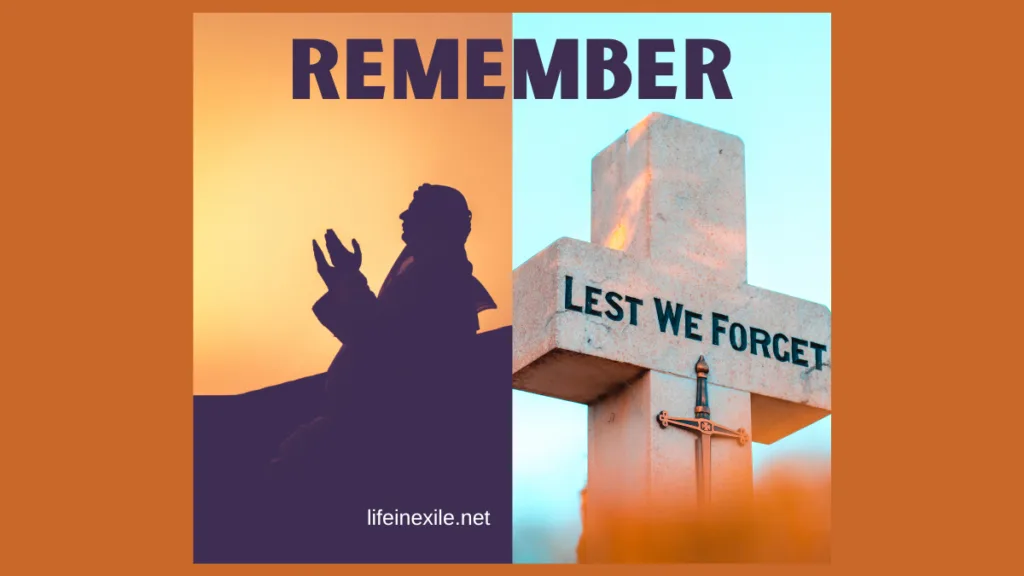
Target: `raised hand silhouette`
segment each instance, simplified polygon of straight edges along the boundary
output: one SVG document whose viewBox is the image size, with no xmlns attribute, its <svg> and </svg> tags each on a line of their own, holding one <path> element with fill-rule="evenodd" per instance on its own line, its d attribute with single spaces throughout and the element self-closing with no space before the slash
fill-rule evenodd
<svg viewBox="0 0 1024 576">
<path fill-rule="evenodd" d="M 338 238 L 334 230 L 328 230 L 325 236 L 325 243 L 330 259 L 329 263 L 317 241 L 313 239 L 313 249 L 318 272 L 328 288 L 332 289 L 345 279 L 350 277 L 359 271 L 362 259 L 361 248 L 356 240 L 352 239 L 353 250 L 349 251 Z"/>
</svg>

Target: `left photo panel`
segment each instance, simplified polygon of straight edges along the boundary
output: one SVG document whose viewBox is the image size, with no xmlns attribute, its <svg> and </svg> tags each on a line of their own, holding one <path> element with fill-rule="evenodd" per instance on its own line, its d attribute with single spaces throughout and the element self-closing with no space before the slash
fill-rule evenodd
<svg viewBox="0 0 1024 576">
<path fill-rule="evenodd" d="M 501 39 L 506 48 L 484 56 L 507 70 L 511 64 L 512 18 L 510 14 L 196 14 L 193 23 L 193 267 L 194 563 L 510 563 L 512 559 L 512 99 L 467 98 L 467 39 Z M 495 74 L 486 84 L 498 86 L 507 78 Z M 449 98 L 456 79 L 460 97 Z"/>
</svg>

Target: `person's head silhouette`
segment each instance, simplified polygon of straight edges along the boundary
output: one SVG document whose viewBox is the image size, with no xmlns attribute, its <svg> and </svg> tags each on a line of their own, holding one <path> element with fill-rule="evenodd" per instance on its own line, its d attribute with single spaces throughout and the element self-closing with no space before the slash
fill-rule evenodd
<svg viewBox="0 0 1024 576">
<path fill-rule="evenodd" d="M 462 193 L 454 188 L 439 185 L 423 184 L 416 191 L 408 209 L 401 214 L 400 218 L 403 222 L 403 240 L 412 252 L 422 255 L 460 249 L 464 247 L 471 229 L 472 214 Z"/>
</svg>

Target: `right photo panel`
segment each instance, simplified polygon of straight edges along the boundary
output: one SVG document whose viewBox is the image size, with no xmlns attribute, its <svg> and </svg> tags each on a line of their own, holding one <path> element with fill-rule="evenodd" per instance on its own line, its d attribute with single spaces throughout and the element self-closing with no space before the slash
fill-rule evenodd
<svg viewBox="0 0 1024 576">
<path fill-rule="evenodd" d="M 829 14 L 514 14 L 511 30 L 516 41 L 512 114 L 513 338 L 513 562 L 520 563 L 830 562 L 832 361 L 831 318 L 831 18 Z"/>
</svg>

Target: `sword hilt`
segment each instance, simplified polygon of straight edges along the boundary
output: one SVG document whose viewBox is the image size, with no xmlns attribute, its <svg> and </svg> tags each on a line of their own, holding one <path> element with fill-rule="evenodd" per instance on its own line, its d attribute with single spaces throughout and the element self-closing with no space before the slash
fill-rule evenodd
<svg viewBox="0 0 1024 576">
<path fill-rule="evenodd" d="M 707 375 L 709 374 L 710 368 L 702 354 L 695 366 L 695 370 L 697 375 L 697 384 L 695 414 L 696 418 L 710 419 L 711 417 L 707 385 Z"/>
</svg>

